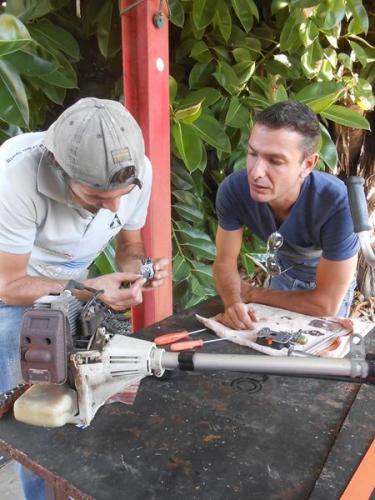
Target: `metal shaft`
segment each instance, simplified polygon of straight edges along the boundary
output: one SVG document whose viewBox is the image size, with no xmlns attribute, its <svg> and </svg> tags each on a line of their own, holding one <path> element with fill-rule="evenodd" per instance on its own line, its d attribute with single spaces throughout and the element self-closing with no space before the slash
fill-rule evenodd
<svg viewBox="0 0 375 500">
<path fill-rule="evenodd" d="M 311 375 L 317 376 L 321 375 L 366 378 L 370 372 L 366 361 L 350 359 L 314 358 L 270 357 L 255 355 L 238 355 L 199 353 L 194 353 L 192 362 L 195 370 L 219 370 L 221 369 L 230 371 L 258 373 L 296 375 L 306 376 Z M 180 353 L 164 352 L 161 357 L 161 364 L 164 369 L 179 369 L 179 364 L 178 358 Z"/>
</svg>

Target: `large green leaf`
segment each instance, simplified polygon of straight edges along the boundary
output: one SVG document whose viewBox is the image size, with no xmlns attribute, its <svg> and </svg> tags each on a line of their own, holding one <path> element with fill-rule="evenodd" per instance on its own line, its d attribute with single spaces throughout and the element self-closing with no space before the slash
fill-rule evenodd
<svg viewBox="0 0 375 500">
<path fill-rule="evenodd" d="M 200 202 L 199 199 L 196 195 L 189 191 L 179 189 L 175 189 L 173 192 L 173 196 L 180 202 L 193 206 L 198 207 Z"/>
<path fill-rule="evenodd" d="M 375 104 L 375 97 L 373 92 L 371 83 L 367 80 L 359 78 L 356 82 L 353 89 L 353 93 L 355 97 L 356 103 L 361 109 L 368 111 L 374 108 Z"/>
<path fill-rule="evenodd" d="M 237 63 L 242 62 L 250 62 L 254 60 L 253 54 L 254 54 L 252 50 L 246 47 L 238 47 L 240 48 L 236 48 L 232 51 L 234 59 Z"/>
<path fill-rule="evenodd" d="M 190 252 L 191 256 L 193 256 L 199 259 L 203 259 L 208 260 L 212 262 L 215 257 L 215 247 L 212 243 L 208 244 L 207 241 L 198 239 L 190 239 L 184 234 L 180 236 L 182 240 L 186 240 L 180 243 L 180 247 L 185 251 Z"/>
<path fill-rule="evenodd" d="M 29 108 L 25 88 L 19 75 L 8 61 L 0 58 L 0 119 L 8 123 L 28 128 L 29 122 Z"/>
<path fill-rule="evenodd" d="M 338 100 L 344 91 L 344 85 L 336 82 L 318 82 L 306 86 L 297 93 L 294 97 L 297 100 L 309 106 L 315 113 L 319 113 L 328 108 Z"/>
<path fill-rule="evenodd" d="M 181 27 L 183 27 L 185 19 L 185 15 L 181 0 L 170 0 L 168 1 L 169 9 L 169 14 L 170 12 L 169 18 L 170 22 L 175 25 Z"/>
<path fill-rule="evenodd" d="M 181 41 L 177 47 L 176 48 L 175 56 L 176 62 L 181 62 L 185 60 L 190 53 L 192 48 L 196 41 L 194 38 L 190 37 Z"/>
<path fill-rule="evenodd" d="M 244 84 L 248 82 L 254 73 L 256 67 L 255 62 L 248 61 L 244 61 L 238 63 L 233 66 L 233 68 L 238 78 L 238 83 L 239 81 L 240 88 L 242 88 Z"/>
<path fill-rule="evenodd" d="M 28 82 L 30 82 L 34 87 L 38 88 L 53 102 L 60 105 L 63 105 L 66 95 L 66 89 L 62 87 L 58 87 L 54 85 L 49 84 L 41 79 L 34 77 L 28 77 Z"/>
<path fill-rule="evenodd" d="M 0 57 L 22 49 L 32 42 L 29 32 L 22 22 L 12 15 L 8 14 L 2 14 L 0 17 Z"/>
<path fill-rule="evenodd" d="M 265 64 L 265 68 L 267 72 L 267 74 L 275 75 L 279 75 L 283 77 L 284 78 L 289 78 L 290 76 L 290 68 L 281 62 L 277 60 L 267 60 Z"/>
<path fill-rule="evenodd" d="M 302 67 L 305 74 L 307 78 L 311 78 L 319 73 L 321 69 L 322 64 L 324 55 L 322 48 L 318 40 L 315 40 L 305 51 L 301 58 Z"/>
<path fill-rule="evenodd" d="M 178 214 L 181 218 L 190 222 L 194 224 L 198 224 L 202 221 L 203 215 L 201 211 L 194 206 L 186 204 L 187 203 L 182 203 L 176 202 L 178 203 L 173 204 L 173 208 Z"/>
<path fill-rule="evenodd" d="M 65 88 L 77 88 L 77 76 L 75 71 L 69 60 L 65 57 L 63 53 L 50 46 L 47 47 L 39 43 L 36 43 L 27 47 L 23 51 L 21 51 L 35 58 L 33 60 L 35 64 L 40 64 L 41 69 L 43 66 L 43 61 L 54 64 L 56 69 L 52 71 L 41 71 L 38 76 L 43 80 L 50 84 Z"/>
<path fill-rule="evenodd" d="M 115 3 L 111 0 L 106 0 L 99 13 L 97 21 L 97 36 L 99 49 L 103 56 L 107 59 L 114 56 L 121 48 L 121 37 L 119 24 L 120 18 L 118 11 L 115 8 Z"/>
<path fill-rule="evenodd" d="M 190 56 L 197 61 L 202 63 L 206 63 L 210 62 L 213 58 L 213 56 L 207 45 L 204 41 L 200 40 L 193 45 Z"/>
<path fill-rule="evenodd" d="M 171 74 L 169 77 L 169 86 L 170 102 L 173 103 L 174 103 L 177 94 L 177 90 L 178 86 L 177 83 L 175 79 Z"/>
<path fill-rule="evenodd" d="M 184 162 L 186 166 L 191 172 L 198 168 L 202 158 L 202 153 L 201 140 L 192 127 L 194 125 L 187 125 L 179 122 L 177 123 L 173 123 L 172 128 L 172 132 L 175 143 L 181 158 Z"/>
<path fill-rule="evenodd" d="M 329 30 L 340 24 L 345 15 L 345 0 L 330 0 L 329 5 L 326 6 L 323 2 L 318 10 L 317 15 L 320 15 L 324 16 L 323 30 Z"/>
<path fill-rule="evenodd" d="M 192 273 L 197 279 L 204 288 L 206 293 L 208 292 L 214 294 L 216 292 L 214 280 L 213 279 L 212 266 L 205 264 L 201 262 L 194 262 L 194 268 L 192 269 Z"/>
<path fill-rule="evenodd" d="M 203 87 L 199 89 L 192 91 L 185 97 L 179 100 L 179 107 L 185 107 L 196 104 L 201 103 L 202 107 L 210 106 L 219 100 L 222 96 L 219 90 L 211 87 Z"/>
<path fill-rule="evenodd" d="M 360 45 L 357 43 L 353 41 L 349 40 L 350 45 L 356 56 L 362 65 L 362 66 L 366 66 L 369 61 L 370 63 L 370 61 L 367 54 L 365 49 Z"/>
<path fill-rule="evenodd" d="M 369 27 L 369 19 L 366 10 L 363 5 L 361 0 L 347 0 L 347 6 L 349 10 L 353 17 L 353 18 L 349 25 L 348 32 L 354 34 L 363 32 L 367 34 Z"/>
<path fill-rule="evenodd" d="M 66 5 L 71 0 L 10 0 L 6 2 L 6 12 L 15 16 L 16 16 L 24 22 L 27 22 L 40 17 L 44 16 L 49 13 Z"/>
<path fill-rule="evenodd" d="M 171 171 L 172 177 L 172 184 L 175 190 L 191 190 L 193 187 L 193 182 L 191 174 L 187 170 L 183 165 L 181 161 L 176 159 L 172 157 L 172 167 Z"/>
<path fill-rule="evenodd" d="M 280 36 L 280 48 L 282 52 L 286 51 L 292 53 L 297 50 L 301 46 L 301 42 L 299 34 L 299 23 L 294 17 L 290 16 L 283 25 L 282 30 Z"/>
<path fill-rule="evenodd" d="M 273 15 L 285 8 L 288 7 L 289 3 L 289 0 L 272 0 L 271 3 L 271 14 Z"/>
<path fill-rule="evenodd" d="M 206 28 L 212 21 L 214 17 L 216 8 L 217 0 L 193 0 L 192 19 L 195 27 L 199 30 Z"/>
<path fill-rule="evenodd" d="M 229 94 L 233 95 L 237 95 L 243 87 L 243 83 L 244 79 L 242 74 L 240 78 L 235 71 L 235 67 L 222 60 L 218 64 L 217 71 L 213 73 L 213 76 L 217 81 Z M 249 63 L 245 62 L 249 78 L 254 70 L 254 64 L 250 62 Z"/>
<path fill-rule="evenodd" d="M 370 130 L 370 126 L 368 120 L 361 115 L 357 112 L 339 105 L 333 105 L 321 113 L 322 116 L 336 123 L 352 128 L 356 128 Z"/>
<path fill-rule="evenodd" d="M 251 109 L 264 109 L 270 105 L 272 104 L 266 97 L 259 94 L 255 92 L 252 92 L 250 97 L 248 97 L 244 98 L 242 102 L 246 105 Z"/>
<path fill-rule="evenodd" d="M 309 46 L 318 37 L 319 33 L 319 29 L 318 27 L 313 20 L 309 19 L 305 21 L 300 23 L 299 28 L 299 32 L 300 38 L 302 42 L 305 47 Z"/>
<path fill-rule="evenodd" d="M 228 42 L 231 34 L 232 28 L 232 21 L 230 11 L 227 4 L 226 0 L 220 0 L 218 4 L 214 19 L 214 24 L 219 30 L 225 41 Z"/>
<path fill-rule="evenodd" d="M 47 19 L 43 19 L 38 22 L 31 25 L 29 29 L 32 36 L 38 40 L 43 45 L 47 47 L 50 46 L 55 49 L 63 52 L 69 56 L 75 61 L 78 61 L 80 56 L 80 52 L 78 43 L 74 37 L 66 30 L 54 24 Z"/>
<path fill-rule="evenodd" d="M 189 87 L 192 89 L 198 89 L 203 86 L 208 86 L 212 79 L 212 74 L 215 70 L 216 65 L 212 61 L 208 64 L 202 63 L 197 62 L 193 67 L 190 73 L 189 78 Z"/>
<path fill-rule="evenodd" d="M 246 108 L 237 97 L 232 97 L 229 106 L 227 114 L 225 120 L 225 124 L 232 127 L 237 128 L 241 128 L 246 127 L 249 123 L 249 112 Z"/>
<path fill-rule="evenodd" d="M 118 270 L 118 267 L 115 261 L 115 251 L 111 244 L 108 244 L 105 248 L 100 255 L 96 258 L 95 263 L 96 266 L 100 272 L 100 274 L 109 274 Z"/>
<path fill-rule="evenodd" d="M 253 0 L 231 0 L 232 6 L 237 16 L 245 31 L 248 32 L 252 29 L 254 22 L 254 17 L 259 18 L 259 14 L 256 6 Z"/>
<path fill-rule="evenodd" d="M 198 119 L 201 114 L 202 110 L 202 102 L 197 102 L 199 103 L 195 104 L 185 107 L 187 106 L 177 109 L 174 114 L 174 119 L 177 121 L 182 121 L 185 123 L 191 123 Z"/>
<path fill-rule="evenodd" d="M 231 147 L 229 139 L 219 122 L 213 117 L 203 112 L 199 119 L 194 122 L 190 126 L 205 142 L 219 150 L 230 153 Z"/>
<path fill-rule="evenodd" d="M 305 8 L 316 6 L 320 4 L 321 0 L 291 0 L 290 3 L 292 7 Z"/>
<path fill-rule="evenodd" d="M 208 260 L 212 262 L 215 257 L 216 249 L 210 237 L 205 233 L 195 228 L 186 222 L 180 221 L 175 223 L 175 233 L 179 240 L 179 244 L 183 251 L 188 253 L 195 258 Z"/>
<path fill-rule="evenodd" d="M 174 282 L 177 282 L 185 280 L 190 274 L 191 270 L 191 267 L 185 258 L 179 254 L 176 254 L 173 259 L 173 272 L 172 277 Z"/>
<path fill-rule="evenodd" d="M 38 77 L 42 78 L 42 76 L 62 68 L 58 63 L 51 62 L 36 55 L 32 53 L 27 53 L 23 51 L 20 51 L 9 55 L 5 59 L 10 62 L 15 69 L 22 75 L 33 77 Z"/>
<path fill-rule="evenodd" d="M 332 170 L 336 168 L 338 161 L 338 157 L 336 147 L 328 131 L 324 125 L 320 122 L 321 136 L 319 153 L 325 164 Z"/>
</svg>

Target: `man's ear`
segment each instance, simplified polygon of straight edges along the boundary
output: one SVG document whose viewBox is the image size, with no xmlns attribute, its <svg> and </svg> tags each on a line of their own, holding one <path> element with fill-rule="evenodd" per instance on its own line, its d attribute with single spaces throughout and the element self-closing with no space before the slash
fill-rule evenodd
<svg viewBox="0 0 375 500">
<path fill-rule="evenodd" d="M 314 153 L 304 159 L 301 172 L 301 177 L 304 178 L 308 176 L 315 167 L 319 159 L 319 157 L 318 153 Z"/>
</svg>

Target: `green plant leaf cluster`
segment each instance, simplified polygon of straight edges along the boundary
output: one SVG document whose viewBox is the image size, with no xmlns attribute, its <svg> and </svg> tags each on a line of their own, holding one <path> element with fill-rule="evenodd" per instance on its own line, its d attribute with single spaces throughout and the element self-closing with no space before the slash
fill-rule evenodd
<svg viewBox="0 0 375 500">
<path fill-rule="evenodd" d="M 39 18 L 55 9 L 53 2 L 12 2 L 7 3 L 5 10 L 0 16 L 0 78 L 1 82 L 0 93 L 0 119 L 6 126 L 1 127 L 5 132 L 8 126 L 17 127 L 27 130 L 34 129 L 43 122 L 50 102 L 62 105 L 67 89 L 77 87 L 77 75 L 71 63 L 79 60 L 79 47 L 77 41 L 69 32 L 45 18 Z"/>
<path fill-rule="evenodd" d="M 79 85 L 77 72 L 81 62 L 81 53 L 80 46 L 92 37 L 96 38 L 99 51 L 104 58 L 110 58 L 119 53 L 121 46 L 120 19 L 117 1 L 111 0 L 100 1 L 96 0 L 87 3 L 80 13 L 76 13 L 77 2 L 70 0 L 8 0 L 0 10 L 0 141 L 4 140 L 10 136 L 21 131 L 35 130 L 45 124 L 47 113 L 57 105 L 61 106 L 65 102 L 67 91 L 78 90 Z"/>
</svg>

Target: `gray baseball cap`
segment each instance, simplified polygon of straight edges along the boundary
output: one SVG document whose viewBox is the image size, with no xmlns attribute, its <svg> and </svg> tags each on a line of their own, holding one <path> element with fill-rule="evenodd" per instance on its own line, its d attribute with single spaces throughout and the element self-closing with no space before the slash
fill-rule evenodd
<svg viewBox="0 0 375 500">
<path fill-rule="evenodd" d="M 51 151 L 63 171 L 73 180 L 101 190 L 107 190 L 134 184 L 141 188 L 145 167 L 144 144 L 141 129 L 135 120 L 122 104 L 116 101 L 94 98 L 82 98 L 73 105 L 65 110 L 46 132 L 45 143 L 46 148 Z M 123 170 L 120 182 L 112 182 L 113 176 Z"/>
</svg>

